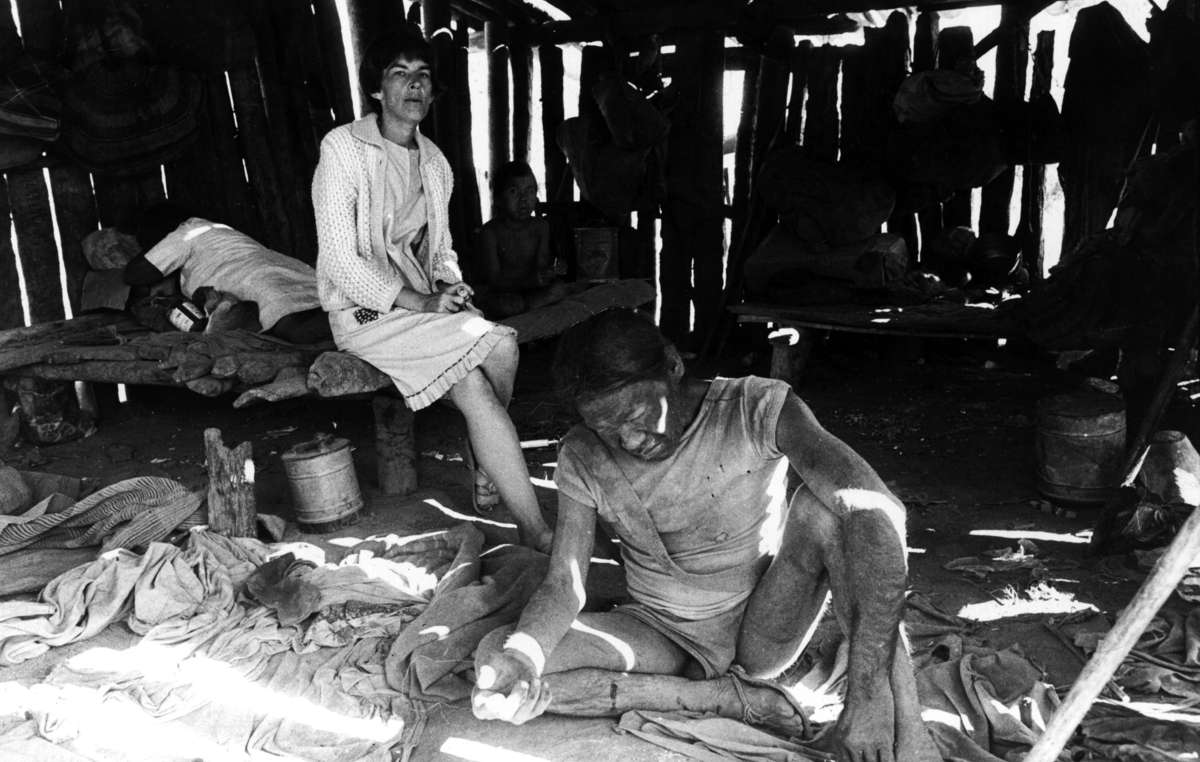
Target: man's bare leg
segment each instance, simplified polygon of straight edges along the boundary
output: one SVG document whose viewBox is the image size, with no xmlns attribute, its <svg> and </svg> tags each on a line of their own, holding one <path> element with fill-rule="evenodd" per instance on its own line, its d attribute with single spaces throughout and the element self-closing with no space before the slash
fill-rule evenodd
<svg viewBox="0 0 1200 762">
<path fill-rule="evenodd" d="M 841 524 L 806 488 L 800 486 L 792 500 L 779 553 L 751 595 L 739 635 L 737 660 L 751 675 L 766 676 L 777 675 L 789 666 L 804 649 L 820 619 L 831 591 L 834 612 L 844 633 L 850 633 L 851 612 L 848 592 L 849 563 L 871 564 L 871 558 L 849 560 L 844 556 Z M 896 759 L 915 762 L 934 762 L 941 759 L 923 725 L 912 666 L 903 638 L 896 637 L 890 679 L 895 715 L 895 739 Z"/>
<path fill-rule="evenodd" d="M 680 676 L 691 660 L 689 655 L 660 633 L 634 617 L 618 612 L 581 614 L 569 632 L 548 657 L 543 675 L 552 695 L 547 712 L 575 716 L 617 716 L 630 710 L 707 712 L 742 720 L 747 714 L 747 702 L 752 713 L 773 728 L 799 735 L 805 726 L 796 709 L 776 690 L 743 683 L 737 689 L 732 676 L 699 681 Z M 513 628 L 507 627 L 493 631 L 481 641 L 476 654 L 477 663 L 484 663 L 493 652 L 500 649 Z"/>
</svg>

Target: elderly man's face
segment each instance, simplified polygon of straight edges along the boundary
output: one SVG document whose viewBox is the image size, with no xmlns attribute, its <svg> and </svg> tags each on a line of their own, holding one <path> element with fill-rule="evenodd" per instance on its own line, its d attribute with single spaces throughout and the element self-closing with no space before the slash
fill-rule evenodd
<svg viewBox="0 0 1200 762">
<path fill-rule="evenodd" d="M 426 61 L 419 59 L 414 60 L 404 56 L 400 56 L 386 67 L 382 74 L 380 90 L 370 96 L 380 101 L 385 118 L 418 124 L 424 119 L 428 112 L 433 99 L 433 85 L 431 68 Z"/>
<path fill-rule="evenodd" d="M 649 380 L 632 383 L 579 404 L 578 408 L 586 425 L 611 447 L 619 448 L 636 457 L 648 460 L 660 460 L 669 456 L 677 447 L 682 429 L 682 414 L 677 384 L 664 380 Z"/>
</svg>

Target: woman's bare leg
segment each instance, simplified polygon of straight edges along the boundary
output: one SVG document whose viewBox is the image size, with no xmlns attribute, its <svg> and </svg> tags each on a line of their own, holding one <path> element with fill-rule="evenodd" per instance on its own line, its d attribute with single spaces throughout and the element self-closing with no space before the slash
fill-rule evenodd
<svg viewBox="0 0 1200 762">
<path fill-rule="evenodd" d="M 506 335 L 496 344 L 488 355 L 479 366 L 491 384 L 496 396 L 505 408 L 510 404 L 513 394 L 513 390 L 519 359 L 519 348 L 515 337 Z"/>
<path fill-rule="evenodd" d="M 449 396 L 466 420 L 469 439 L 479 465 L 494 481 L 505 503 L 517 521 L 523 544 L 548 551 L 552 532 L 543 517 L 532 486 L 516 430 L 491 383 L 482 370 L 476 368 L 451 388 Z"/>
</svg>

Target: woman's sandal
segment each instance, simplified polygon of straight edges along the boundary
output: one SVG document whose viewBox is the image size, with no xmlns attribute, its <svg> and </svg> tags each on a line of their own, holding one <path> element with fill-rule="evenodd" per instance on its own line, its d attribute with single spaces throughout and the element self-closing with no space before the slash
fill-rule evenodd
<svg viewBox="0 0 1200 762">
<path fill-rule="evenodd" d="M 490 515 L 501 504 L 502 500 L 497 486 L 478 466 L 469 440 L 464 451 L 464 460 L 467 467 L 472 472 L 472 508 L 478 515 Z"/>
</svg>

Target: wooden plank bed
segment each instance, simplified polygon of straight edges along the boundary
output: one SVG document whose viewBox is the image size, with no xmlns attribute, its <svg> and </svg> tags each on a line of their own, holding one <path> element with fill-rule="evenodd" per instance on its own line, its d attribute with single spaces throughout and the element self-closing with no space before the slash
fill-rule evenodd
<svg viewBox="0 0 1200 762">
<path fill-rule="evenodd" d="M 832 305 L 797 306 L 762 303 L 744 303 L 729 308 L 740 324 L 765 324 L 771 329 L 770 340 L 772 347 L 771 376 L 795 383 L 801 379 L 811 349 L 814 332 L 824 331 L 920 338 L 995 339 L 1015 336 L 1019 332 L 1003 311 L 990 304 L 963 304 L 947 302 L 932 302 L 912 306 Z"/>
<path fill-rule="evenodd" d="M 380 487 L 386 494 L 406 494 L 417 487 L 412 432 L 413 416 L 385 374 L 357 358 L 335 350 L 332 344 L 301 346 L 244 330 L 212 333 L 152 332 L 121 312 L 106 312 L 0 331 L 0 377 L 182 387 L 207 397 L 235 394 L 234 407 L 307 396 L 324 398 L 373 397 Z M 499 321 L 517 329 L 520 343 L 550 338 L 592 315 L 611 308 L 640 308 L 656 298 L 652 284 L 637 279 L 597 284 L 556 304 Z"/>
</svg>

